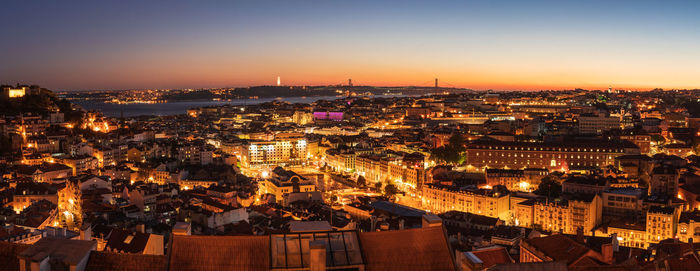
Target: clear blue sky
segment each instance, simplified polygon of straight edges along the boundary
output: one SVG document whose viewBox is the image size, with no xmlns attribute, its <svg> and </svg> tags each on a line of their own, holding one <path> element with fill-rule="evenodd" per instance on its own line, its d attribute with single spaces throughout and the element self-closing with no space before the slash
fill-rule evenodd
<svg viewBox="0 0 700 271">
<path fill-rule="evenodd" d="M 3 1 L 0 19 L 0 83 L 35 83 L 54 89 L 110 89 L 242 86 L 274 83 L 279 75 L 285 84 L 338 84 L 350 78 L 361 84 L 388 85 L 412 85 L 424 83 L 435 77 L 460 87 L 507 89 L 571 88 L 575 87 L 680 88 L 700 87 L 700 1 L 508 1 L 502 0 L 458 1 L 19 1 Z"/>
</svg>

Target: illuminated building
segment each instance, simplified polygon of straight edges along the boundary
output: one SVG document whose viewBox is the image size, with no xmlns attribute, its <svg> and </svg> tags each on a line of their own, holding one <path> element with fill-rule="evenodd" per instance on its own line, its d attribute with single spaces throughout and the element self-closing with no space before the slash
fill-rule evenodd
<svg viewBox="0 0 700 271">
<path fill-rule="evenodd" d="M 530 227 L 552 232 L 575 233 L 579 228 L 586 232 L 590 232 L 602 222 L 602 199 L 597 195 L 579 195 L 566 199 L 549 200 L 541 198 L 526 200 L 515 204 L 513 214 L 516 220 L 516 225 L 523 227 Z"/>
<path fill-rule="evenodd" d="M 569 209 L 571 222 L 569 223 L 570 227 L 568 231 L 572 233 L 576 232 L 577 229 L 582 229 L 586 233 L 591 233 L 602 221 L 602 198 L 598 195 L 591 196 L 589 195 L 576 195 L 569 198 Z"/>
<path fill-rule="evenodd" d="M 678 223 L 678 209 L 673 207 L 663 207 L 651 206 L 647 212 L 646 221 L 646 225 L 647 241 L 650 243 L 658 243 L 659 241 L 675 237 Z"/>
<path fill-rule="evenodd" d="M 54 204 L 58 203 L 57 191 L 55 187 L 45 183 L 38 183 L 24 181 L 17 183 L 17 184 L 14 190 L 13 200 L 11 205 L 17 214 L 34 203 L 44 200 L 48 201 Z"/>
<path fill-rule="evenodd" d="M 642 196 L 646 194 L 646 190 L 637 188 L 611 188 L 601 193 L 603 204 L 603 212 L 606 217 L 610 217 L 610 219 L 627 218 L 641 218 L 643 203 Z"/>
<path fill-rule="evenodd" d="M 151 171 L 151 175 L 148 179 L 147 182 L 154 182 L 160 184 L 164 184 L 168 183 L 171 179 L 171 174 L 167 169 L 166 165 L 165 164 L 161 164 Z"/>
<path fill-rule="evenodd" d="M 244 166 L 283 165 L 281 164 L 292 165 L 300 165 L 307 161 L 307 144 L 306 139 L 300 138 L 293 139 L 282 139 L 270 141 L 250 141 L 242 150 L 243 154 L 241 160 Z"/>
<path fill-rule="evenodd" d="M 258 195 L 271 194 L 275 196 L 276 201 L 280 202 L 283 201 L 285 195 L 292 193 L 303 193 L 316 191 L 316 186 L 305 178 L 291 171 L 285 170 L 278 166 L 277 168 L 273 169 L 271 173 L 263 174 L 267 175 L 263 180 L 259 182 Z"/>
<path fill-rule="evenodd" d="M 3 91 L 7 96 L 9 98 L 20 98 L 25 96 L 27 92 L 27 87 L 19 87 L 15 88 L 9 87 L 5 87 L 4 89 L 3 87 Z"/>
<path fill-rule="evenodd" d="M 358 156 L 354 159 L 355 167 L 355 171 L 358 175 L 363 176 L 368 182 L 392 182 L 396 184 L 400 190 L 414 190 L 419 189 L 425 181 L 427 176 L 424 166 L 424 157 L 416 152 L 411 154 L 404 154 L 401 156 L 395 156 L 364 154 Z"/>
<path fill-rule="evenodd" d="M 388 178 L 387 176 L 388 162 L 382 161 L 382 157 L 377 155 L 358 155 L 355 160 L 355 164 L 356 172 L 360 175 L 364 177 L 367 181 L 376 183 L 377 182 L 381 182 Z"/>
<path fill-rule="evenodd" d="M 430 184 L 426 184 L 422 186 L 423 197 L 422 201 L 425 208 L 435 213 L 443 213 L 452 210 L 471 213 L 507 220 L 509 215 L 509 204 L 510 196 L 508 191 L 502 191 L 482 189 L 470 190 L 461 190 L 455 187 L 442 185 Z"/>
<path fill-rule="evenodd" d="M 71 156 L 66 155 L 55 158 L 55 162 L 60 163 L 72 168 L 74 176 L 80 173 L 88 171 L 93 169 L 97 169 L 99 164 L 97 158 L 91 156 L 85 155 Z"/>
<path fill-rule="evenodd" d="M 81 192 L 79 185 L 72 181 L 66 181 L 66 187 L 58 191 L 58 197 L 57 220 L 58 224 L 69 229 L 79 229 L 82 225 L 83 220 Z"/>
<path fill-rule="evenodd" d="M 532 224 L 534 228 L 552 232 L 561 232 L 570 233 L 570 213 L 569 206 L 567 201 L 551 200 L 553 201 L 538 201 L 533 206 L 533 217 Z M 519 218 L 520 221 L 525 220 Z"/>
<path fill-rule="evenodd" d="M 34 115 L 29 113 L 27 114 L 23 114 L 18 118 L 14 119 L 12 123 L 13 127 L 12 126 L 13 131 L 21 135 L 24 140 L 30 137 L 43 135 L 50 125 L 49 121 L 43 118 L 39 115 Z"/>
<path fill-rule="evenodd" d="M 108 133 L 113 130 L 117 128 L 116 126 L 110 124 L 107 120 L 103 118 L 102 114 L 98 112 L 88 112 L 86 116 L 83 120 L 84 120 L 81 127 L 85 129 L 91 130 L 95 132 Z"/>
<path fill-rule="evenodd" d="M 98 160 L 98 166 L 101 168 L 115 165 L 120 162 L 125 161 L 126 159 L 127 145 L 116 145 L 114 146 L 98 147 L 94 147 L 92 155 Z"/>
<path fill-rule="evenodd" d="M 326 165 L 336 171 L 341 172 L 345 171 L 348 172 L 354 171 L 356 166 L 356 154 L 353 152 L 340 152 L 332 150 L 326 151 Z"/>
<path fill-rule="evenodd" d="M 621 141 L 622 140 L 626 140 L 631 142 L 638 146 L 641 154 L 649 154 L 650 152 L 651 140 L 651 136 L 642 130 L 636 133 L 630 132 L 620 136 Z"/>
<path fill-rule="evenodd" d="M 313 113 L 313 115 L 314 121 L 329 122 L 342 121 L 344 117 L 344 112 L 324 112 L 318 111 Z"/>
<path fill-rule="evenodd" d="M 536 168 L 545 168 L 551 170 L 558 170 L 567 171 L 570 166 L 580 166 L 603 167 L 614 164 L 616 157 L 630 153 L 639 153 L 639 148 L 633 144 L 628 142 L 597 141 L 585 142 L 545 143 L 537 142 L 506 142 L 483 138 L 467 143 L 467 152 L 466 163 L 477 168 L 509 168 L 513 169 Z"/>
<path fill-rule="evenodd" d="M 298 125 L 305 125 L 313 122 L 314 118 L 313 114 L 309 112 L 299 111 L 295 111 L 292 117 L 292 121 Z"/>
<path fill-rule="evenodd" d="M 648 245 L 647 238 L 646 226 L 644 222 L 635 222 L 632 220 L 614 220 L 609 223 L 607 227 L 607 231 L 603 236 L 615 235 L 622 246 L 632 247 L 645 249 Z"/>
<path fill-rule="evenodd" d="M 39 165 L 20 165 L 15 168 L 15 171 L 18 177 L 28 177 L 37 182 L 51 182 L 58 179 L 66 178 L 70 176 L 73 170 L 68 166 L 58 163 L 46 163 L 46 162 Z"/>
<path fill-rule="evenodd" d="M 692 242 L 689 240 L 697 241 L 700 237 L 700 211 L 696 210 L 689 212 L 682 212 L 679 219 L 678 226 L 678 235 L 679 239 L 683 242 Z"/>
<path fill-rule="evenodd" d="M 678 188 L 680 189 L 676 197 L 679 199 L 684 200 L 687 208 L 691 210 L 700 209 L 700 186 L 691 184 L 686 184 Z"/>
<path fill-rule="evenodd" d="M 608 131 L 621 128 L 621 118 L 618 116 L 606 116 L 603 114 L 598 115 L 582 115 L 578 117 L 579 131 L 580 134 L 601 134 Z"/>
<path fill-rule="evenodd" d="M 177 157 L 180 162 L 184 164 L 193 165 L 207 165 L 212 163 L 213 157 L 213 152 L 205 146 L 201 146 L 196 144 L 188 144 L 177 148 Z"/>
<path fill-rule="evenodd" d="M 511 191 L 515 191 L 530 192 L 536 188 L 544 177 L 548 175 L 548 170 L 544 169 L 536 169 L 530 168 L 522 170 L 506 169 L 494 169 L 490 168 L 486 169 L 485 176 L 488 185 L 493 186 L 498 185 L 502 185 Z"/>
</svg>

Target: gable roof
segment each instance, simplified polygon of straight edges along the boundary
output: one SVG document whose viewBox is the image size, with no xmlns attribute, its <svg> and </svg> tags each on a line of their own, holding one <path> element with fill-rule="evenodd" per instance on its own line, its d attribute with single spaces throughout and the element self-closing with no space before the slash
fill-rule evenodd
<svg viewBox="0 0 700 271">
<path fill-rule="evenodd" d="M 113 229 L 109 235 L 106 245 L 105 250 L 110 250 L 127 253 L 141 253 L 145 248 L 151 235 L 138 232 L 132 232 L 120 229 Z"/>
<path fill-rule="evenodd" d="M 382 270 L 390 271 L 393 270 L 399 271 L 422 270 L 455 270 L 454 260 L 442 227 L 428 227 L 422 228 L 394 231 L 360 233 L 360 241 L 365 261 L 365 266 L 367 271 Z"/>
<path fill-rule="evenodd" d="M 483 267 L 488 268 L 494 266 L 498 264 L 505 264 L 514 262 L 508 253 L 505 247 L 498 247 L 494 248 L 491 248 L 480 250 L 470 252 L 477 257 L 483 262 Z"/>
<path fill-rule="evenodd" d="M 557 234 L 552 236 L 540 237 L 525 240 L 524 239 L 520 246 L 524 246 L 530 250 L 534 250 L 541 253 L 555 261 L 562 261 L 569 265 L 575 262 L 592 250 L 563 235 Z"/>
</svg>

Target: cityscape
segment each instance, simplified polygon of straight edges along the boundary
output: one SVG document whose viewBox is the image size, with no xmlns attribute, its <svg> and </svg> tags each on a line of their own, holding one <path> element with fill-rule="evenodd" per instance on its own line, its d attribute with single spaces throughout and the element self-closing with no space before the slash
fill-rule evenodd
<svg viewBox="0 0 700 271">
<path fill-rule="evenodd" d="M 423 3 L 322 3 L 165 3 L 37 3 L 9 3 L 11 13 L 26 14 L 26 20 L 10 27 L 0 26 L 16 44 L 0 45 L 0 99 L 0 270 L 36 271 L 57 270 L 93 271 L 98 270 L 307 270 L 311 271 L 440 270 L 466 271 L 499 270 L 647 270 L 651 271 L 700 270 L 700 69 L 700 54 L 675 39 L 695 43 L 698 3 L 641 4 L 632 12 L 620 3 L 530 3 L 440 2 L 430 8 Z M 615 39 L 605 46 L 558 48 L 560 40 L 579 40 L 572 34 L 561 35 L 560 28 L 576 27 L 581 38 L 596 41 L 619 34 L 629 40 Z M 462 52 L 453 34 L 471 35 L 486 42 L 498 35 L 522 44 L 505 49 L 494 39 L 492 46 L 467 45 L 469 53 Z M 613 30 L 587 19 L 591 11 L 610 13 L 601 6 L 620 13 Z M 391 29 L 405 29 L 440 38 L 420 44 Z M 484 15 L 503 19 L 484 24 L 484 31 L 452 28 L 483 21 Z M 657 52 L 649 38 L 662 38 L 670 42 Z M 655 26 L 644 20 L 651 13 L 668 20 Z M 365 12 L 351 17 L 337 13 L 339 8 Z M 556 58 L 558 65 L 541 59 L 521 64 L 539 56 Z M 340 29 L 350 37 L 328 41 Z M 570 21 L 555 22 L 568 12 Z M 513 58 L 505 62 L 496 60 L 505 54 Z M 548 42 L 552 47 L 531 49 Z M 385 43 L 398 41 L 387 51 Z M 277 59 L 279 49 L 289 53 Z M 565 51 L 572 56 L 557 59 Z"/>
</svg>

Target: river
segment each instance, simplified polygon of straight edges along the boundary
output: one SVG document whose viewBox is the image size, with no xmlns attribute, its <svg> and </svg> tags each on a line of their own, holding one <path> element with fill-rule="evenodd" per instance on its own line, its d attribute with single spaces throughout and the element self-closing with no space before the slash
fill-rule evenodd
<svg viewBox="0 0 700 271">
<path fill-rule="evenodd" d="M 198 101 L 178 101 L 165 103 L 151 104 L 123 104 L 105 103 L 97 101 L 72 101 L 76 104 L 87 110 L 96 110 L 101 111 L 104 115 L 112 117 L 118 117 L 123 114 L 123 116 L 127 117 L 145 115 L 156 115 L 160 116 L 167 115 L 185 114 L 188 109 L 200 107 L 232 104 L 230 105 L 258 104 L 275 100 L 282 101 L 286 101 L 292 103 L 311 103 L 318 100 L 334 100 L 340 98 L 335 96 L 315 96 L 311 97 L 296 97 L 276 98 L 242 99 L 227 101 L 214 101 L 210 100 Z"/>
</svg>

